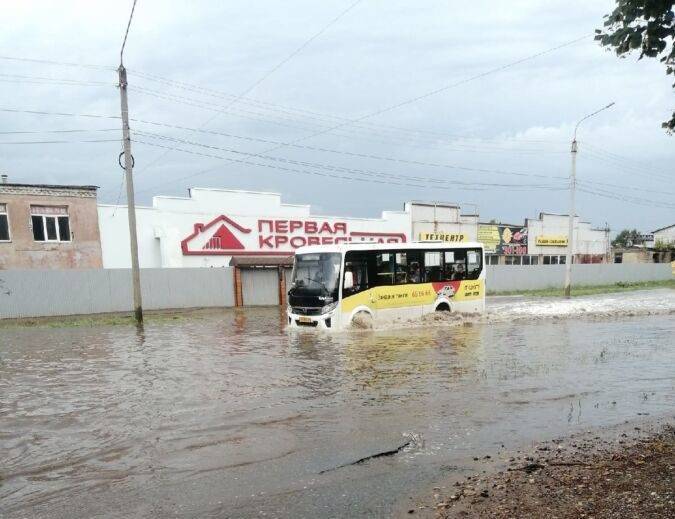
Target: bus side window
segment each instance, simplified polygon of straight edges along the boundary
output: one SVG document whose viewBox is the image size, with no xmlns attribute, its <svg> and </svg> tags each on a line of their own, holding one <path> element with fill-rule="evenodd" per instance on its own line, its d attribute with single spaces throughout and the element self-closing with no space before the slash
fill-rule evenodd
<svg viewBox="0 0 675 519">
<path fill-rule="evenodd" d="M 482 257 L 481 252 L 479 249 L 467 250 L 467 272 L 466 279 L 477 279 L 480 274 L 482 265 L 481 264 Z"/>
<path fill-rule="evenodd" d="M 374 266 L 375 278 L 372 280 L 373 286 L 392 285 L 394 284 L 394 266 L 395 262 L 394 253 L 390 252 L 376 252 L 374 256 L 375 258 Z"/>
<path fill-rule="evenodd" d="M 442 253 L 443 260 L 442 269 L 442 281 L 451 281 L 454 271 L 455 251 L 447 251 L 447 250 Z"/>
<path fill-rule="evenodd" d="M 368 270 L 367 253 L 349 251 L 346 255 L 345 260 L 345 273 L 350 271 L 352 275 L 353 285 L 351 288 L 344 288 L 344 280 L 343 283 L 343 297 L 355 294 L 368 289 L 369 288 L 368 277 Z"/>
<path fill-rule="evenodd" d="M 442 253 L 441 251 L 428 251 L 424 253 L 424 282 L 436 282 L 441 281 L 443 276 L 442 273 L 441 257 Z"/>
<path fill-rule="evenodd" d="M 395 284 L 405 284 L 409 282 L 409 276 L 408 263 L 407 252 L 398 252 L 394 254 L 395 258 L 395 264 L 396 268 L 395 277 Z"/>
</svg>

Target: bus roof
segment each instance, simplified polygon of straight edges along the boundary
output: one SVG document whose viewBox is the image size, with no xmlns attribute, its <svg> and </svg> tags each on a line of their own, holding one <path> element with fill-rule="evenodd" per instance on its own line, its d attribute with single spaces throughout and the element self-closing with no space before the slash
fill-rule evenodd
<svg viewBox="0 0 675 519">
<path fill-rule="evenodd" d="M 351 242 L 343 244 L 333 245 L 318 245 L 306 246 L 296 249 L 295 254 L 318 253 L 342 253 L 354 250 L 406 250 L 431 249 L 483 248 L 483 244 L 478 242 L 461 242 L 453 243 L 442 241 L 421 241 L 419 242 L 389 243 L 357 242 Z"/>
</svg>

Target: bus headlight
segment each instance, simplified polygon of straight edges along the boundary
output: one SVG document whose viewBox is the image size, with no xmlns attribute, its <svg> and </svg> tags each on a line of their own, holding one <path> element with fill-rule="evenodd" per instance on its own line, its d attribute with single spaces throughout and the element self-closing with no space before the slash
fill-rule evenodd
<svg viewBox="0 0 675 519">
<path fill-rule="evenodd" d="M 321 312 L 323 314 L 329 313 L 330 312 L 336 308 L 338 303 L 337 302 L 333 302 L 333 303 L 326 305 L 322 307 Z"/>
</svg>

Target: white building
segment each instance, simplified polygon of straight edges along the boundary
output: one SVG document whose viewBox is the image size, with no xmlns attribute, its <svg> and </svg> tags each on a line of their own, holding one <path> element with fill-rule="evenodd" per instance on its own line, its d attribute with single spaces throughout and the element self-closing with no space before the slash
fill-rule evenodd
<svg viewBox="0 0 675 519">
<path fill-rule="evenodd" d="M 192 188 L 188 197 L 155 196 L 151 207 L 136 207 L 140 267 L 145 268 L 178 267 L 217 267 L 230 265 L 232 258 L 243 261 L 277 264 L 302 245 L 343 243 L 349 241 L 367 241 L 394 243 L 422 240 L 442 240 L 456 242 L 479 241 L 485 244 L 489 264 L 558 264 L 564 261 L 567 245 L 568 220 L 566 215 L 541 213 L 538 219 L 526 219 L 524 225 L 480 223 L 478 214 L 462 214 L 459 206 L 440 202 L 406 202 L 402 211 L 383 211 L 380 218 L 354 218 L 313 215 L 309 205 L 284 204 L 278 193 Z M 126 206 L 99 204 L 98 208 L 104 268 L 130 268 L 129 236 Z M 575 218 L 575 263 L 606 262 L 609 251 L 609 232 L 605 229 L 592 229 L 590 224 Z"/>
<path fill-rule="evenodd" d="M 441 239 L 448 241 L 477 241 L 477 234 L 478 214 L 461 214 L 459 206 L 440 202 L 424 202 L 414 201 L 405 203 L 405 210 L 410 216 L 411 227 L 410 232 L 412 240 Z"/>
<path fill-rule="evenodd" d="M 654 247 L 659 245 L 670 247 L 675 247 L 675 224 L 652 231 L 653 237 Z"/>
<path fill-rule="evenodd" d="M 568 246 L 569 216 L 565 215 L 548 213 L 540 213 L 538 219 L 526 219 L 526 223 L 528 235 L 528 255 L 537 256 L 540 264 L 553 264 L 564 263 Z M 601 229 L 592 228 L 591 224 L 582 220 L 576 215 L 573 226 L 574 258 L 574 263 L 603 263 L 608 261 L 610 250 L 609 228 Z"/>
<path fill-rule="evenodd" d="M 403 242 L 410 241 L 410 214 L 404 211 L 385 211 L 380 218 L 349 218 L 317 216 L 312 214 L 308 205 L 283 204 L 279 194 L 273 193 L 193 188 L 187 197 L 155 196 L 152 207 L 138 206 L 136 210 L 140 268 L 177 267 L 215 267 L 229 265 L 232 256 L 287 257 L 302 245 L 341 243 L 348 241 Z M 126 206 L 99 204 L 99 214 L 104 268 L 129 268 L 131 264 L 127 212 Z"/>
</svg>

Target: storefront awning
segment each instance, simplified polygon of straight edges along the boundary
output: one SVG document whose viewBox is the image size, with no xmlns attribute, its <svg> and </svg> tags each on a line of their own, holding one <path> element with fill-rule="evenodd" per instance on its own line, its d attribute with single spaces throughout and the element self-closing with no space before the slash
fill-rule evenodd
<svg viewBox="0 0 675 519">
<path fill-rule="evenodd" d="M 277 267 L 281 266 L 286 267 L 293 267 L 293 256 L 233 256 L 230 261 L 230 266 L 236 266 L 242 268 L 262 268 Z"/>
</svg>

